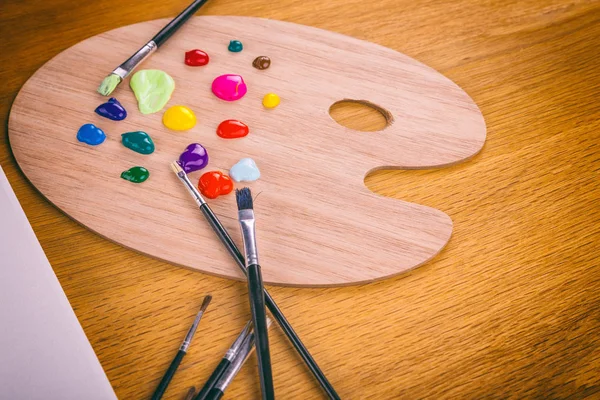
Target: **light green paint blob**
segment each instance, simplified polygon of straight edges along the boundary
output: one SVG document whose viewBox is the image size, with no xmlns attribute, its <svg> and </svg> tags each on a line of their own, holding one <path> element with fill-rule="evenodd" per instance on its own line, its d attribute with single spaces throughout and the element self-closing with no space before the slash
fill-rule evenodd
<svg viewBox="0 0 600 400">
<path fill-rule="evenodd" d="M 169 100 L 171 95 L 175 88 L 175 83 L 172 77 L 165 72 L 160 70 L 140 70 L 133 75 L 130 80 L 130 85 L 137 99 L 140 112 L 144 114 L 148 114 L 155 113 L 161 110 Z"/>
</svg>

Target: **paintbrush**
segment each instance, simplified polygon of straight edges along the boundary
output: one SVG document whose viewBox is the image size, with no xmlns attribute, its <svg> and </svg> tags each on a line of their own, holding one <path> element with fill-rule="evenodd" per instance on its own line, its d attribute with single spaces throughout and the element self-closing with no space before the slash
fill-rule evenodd
<svg viewBox="0 0 600 400">
<path fill-rule="evenodd" d="M 194 396 L 195 392 L 195 387 L 190 387 L 188 391 L 184 400 L 192 400 Z"/>
<path fill-rule="evenodd" d="M 149 41 L 135 53 L 108 75 L 104 79 L 96 91 L 104 96 L 109 96 L 122 81 L 140 64 L 155 51 L 179 29 L 201 6 L 205 4 L 208 0 L 195 0 L 184 10 L 164 27 Z"/>
<path fill-rule="evenodd" d="M 268 334 L 266 323 L 266 312 L 264 298 L 264 289 L 258 255 L 256 238 L 255 219 L 252 196 L 249 188 L 236 190 L 236 198 L 238 209 L 238 218 L 240 225 L 243 241 L 246 259 L 248 290 L 250 305 L 253 321 L 255 334 L 256 348 L 260 377 L 260 383 L 262 391 L 262 398 L 266 400 L 274 399 L 274 393 Z"/>
<path fill-rule="evenodd" d="M 252 328 L 252 320 L 250 320 L 238 336 L 226 353 L 201 390 L 193 400 L 205 400 L 210 392 L 224 372 L 231 364 L 240 350 L 244 340 L 248 335 Z"/>
<path fill-rule="evenodd" d="M 182 182 L 194 199 L 211 227 L 222 242 L 243 273 L 247 274 L 245 263 L 245 259 L 230 236 L 227 231 L 196 188 L 191 182 L 186 174 L 177 161 L 173 161 L 171 166 L 176 175 Z M 306 364 L 330 399 L 339 400 L 340 398 L 333 387 L 319 367 L 292 327 L 274 301 L 266 289 L 264 289 L 265 303 L 271 313 Z"/>
<path fill-rule="evenodd" d="M 242 344 L 239 352 L 229 367 L 225 371 L 217 382 L 214 387 L 209 393 L 206 399 L 209 400 L 218 400 L 223 396 L 225 391 L 230 384 L 241 369 L 245 362 L 254 350 L 256 337 L 254 331 L 251 331 Z M 268 317 L 266 326 L 267 330 L 271 325 L 271 321 Z"/>
<path fill-rule="evenodd" d="M 205 297 L 200 309 L 196 316 L 194 321 L 186 335 L 176 355 L 152 396 L 152 400 L 159 400 L 166 390 L 171 380 L 175 374 L 183 358 L 186 354 L 202 317 L 209 304 L 213 297 L 209 295 Z"/>
</svg>

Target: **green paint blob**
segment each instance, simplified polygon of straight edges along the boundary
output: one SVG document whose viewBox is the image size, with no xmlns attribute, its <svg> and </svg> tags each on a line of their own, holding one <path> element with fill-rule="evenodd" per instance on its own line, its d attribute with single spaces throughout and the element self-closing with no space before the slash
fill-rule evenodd
<svg viewBox="0 0 600 400">
<path fill-rule="evenodd" d="M 122 144 L 126 147 L 136 152 L 143 154 L 150 154 L 154 152 L 155 146 L 150 136 L 146 132 L 140 131 L 135 131 L 133 132 L 129 132 L 122 134 Z"/>
<path fill-rule="evenodd" d="M 169 100 L 171 95 L 175 88 L 175 83 L 172 77 L 165 72 L 160 70 L 140 70 L 133 75 L 130 80 L 130 85 L 137 99 L 140 112 L 144 114 L 149 114 L 157 112 L 161 110 Z"/>
<path fill-rule="evenodd" d="M 149 171 L 143 167 L 137 166 L 131 168 L 128 170 L 121 173 L 121 178 L 135 183 L 139 183 L 143 182 L 147 180 L 149 176 Z"/>
</svg>

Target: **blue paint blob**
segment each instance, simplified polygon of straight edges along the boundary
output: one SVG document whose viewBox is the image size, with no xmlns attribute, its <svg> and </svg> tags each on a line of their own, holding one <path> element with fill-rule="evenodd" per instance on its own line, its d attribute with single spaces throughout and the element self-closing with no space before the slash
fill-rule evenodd
<svg viewBox="0 0 600 400">
<path fill-rule="evenodd" d="M 243 158 L 230 169 L 229 174 L 231 178 L 237 182 L 250 181 L 254 181 L 260 178 L 260 172 L 254 160 L 250 158 Z"/>
<path fill-rule="evenodd" d="M 231 40 L 229 44 L 228 49 L 231 52 L 240 52 L 243 50 L 243 46 L 241 42 L 238 40 Z"/>
<path fill-rule="evenodd" d="M 91 145 L 98 145 L 104 142 L 106 138 L 105 133 L 99 128 L 92 124 L 83 124 L 79 129 L 77 133 L 77 139 L 81 142 Z"/>
<path fill-rule="evenodd" d="M 121 121 L 127 117 L 127 113 L 124 108 L 116 98 L 110 98 L 107 102 L 102 104 L 95 109 L 96 113 L 101 116 L 115 121 Z"/>
</svg>

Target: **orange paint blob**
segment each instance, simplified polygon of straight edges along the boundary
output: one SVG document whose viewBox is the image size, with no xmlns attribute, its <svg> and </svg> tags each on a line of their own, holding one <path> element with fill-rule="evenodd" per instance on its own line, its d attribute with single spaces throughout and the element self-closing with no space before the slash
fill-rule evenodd
<svg viewBox="0 0 600 400">
<path fill-rule="evenodd" d="M 210 199 L 214 199 L 221 195 L 225 195 L 229 193 L 233 190 L 233 183 L 230 177 L 218 171 L 211 171 L 205 173 L 201 176 L 199 180 L 198 187 L 202 194 L 206 197 Z"/>
<path fill-rule="evenodd" d="M 217 136 L 227 139 L 240 138 L 248 135 L 249 131 L 248 126 L 241 122 L 237 120 L 229 119 L 231 120 L 226 120 L 220 123 L 217 129 Z"/>
</svg>

